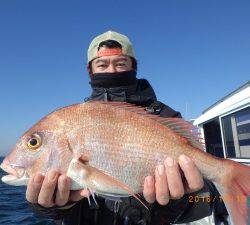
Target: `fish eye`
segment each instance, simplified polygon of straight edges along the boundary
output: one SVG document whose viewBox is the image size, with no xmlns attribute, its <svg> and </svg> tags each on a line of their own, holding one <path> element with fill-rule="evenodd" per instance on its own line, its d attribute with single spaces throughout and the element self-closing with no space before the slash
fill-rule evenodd
<svg viewBox="0 0 250 225">
<path fill-rule="evenodd" d="M 27 147 L 31 150 L 33 151 L 38 149 L 41 145 L 42 144 L 41 137 L 37 134 L 33 134 L 29 139 L 27 143 Z"/>
</svg>

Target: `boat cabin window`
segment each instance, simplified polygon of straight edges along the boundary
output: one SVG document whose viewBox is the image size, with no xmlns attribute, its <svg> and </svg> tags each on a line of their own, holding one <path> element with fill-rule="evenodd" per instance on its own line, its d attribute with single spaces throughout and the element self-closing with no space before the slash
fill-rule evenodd
<svg viewBox="0 0 250 225">
<path fill-rule="evenodd" d="M 204 132 L 206 147 L 206 152 L 207 152 L 218 157 L 224 158 L 223 148 L 221 134 L 219 119 L 218 117 L 207 123 L 203 124 L 203 128 Z"/>
<path fill-rule="evenodd" d="M 232 114 L 222 117 L 222 126 L 224 138 L 225 149 L 227 157 L 232 158 L 250 158 L 250 107 L 246 108 Z"/>
</svg>

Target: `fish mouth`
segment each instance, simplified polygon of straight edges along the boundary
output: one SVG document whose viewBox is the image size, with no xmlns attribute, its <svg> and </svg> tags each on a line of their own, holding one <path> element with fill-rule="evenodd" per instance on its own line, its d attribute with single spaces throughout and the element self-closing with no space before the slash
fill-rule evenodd
<svg viewBox="0 0 250 225">
<path fill-rule="evenodd" d="M 1 178 L 2 182 L 6 183 L 7 184 L 16 186 L 27 185 L 29 177 L 26 171 L 23 167 L 9 163 L 10 162 L 3 161 L 3 162 L 0 166 L 1 169 L 8 173 L 8 174 L 4 176 Z"/>
</svg>

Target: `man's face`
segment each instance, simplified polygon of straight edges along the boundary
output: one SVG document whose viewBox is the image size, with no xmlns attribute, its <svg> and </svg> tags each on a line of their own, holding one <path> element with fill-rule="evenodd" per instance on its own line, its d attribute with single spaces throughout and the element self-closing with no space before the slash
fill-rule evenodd
<svg viewBox="0 0 250 225">
<path fill-rule="evenodd" d="M 92 73 L 111 73 L 128 71 L 132 70 L 132 61 L 130 57 L 123 55 L 111 55 L 109 56 L 102 56 L 93 60 L 92 63 Z"/>
</svg>

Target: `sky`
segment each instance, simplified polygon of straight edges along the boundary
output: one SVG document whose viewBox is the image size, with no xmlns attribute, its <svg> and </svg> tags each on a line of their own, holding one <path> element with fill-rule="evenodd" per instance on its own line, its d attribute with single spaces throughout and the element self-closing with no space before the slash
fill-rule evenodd
<svg viewBox="0 0 250 225">
<path fill-rule="evenodd" d="M 0 0 L 0 130 L 0 155 L 4 155 L 11 150 L 18 138 L 28 129 L 41 118 L 50 112 L 63 106 L 82 102 L 90 93 L 89 78 L 86 68 L 86 53 L 89 44 L 94 37 L 109 30 L 113 30 L 127 35 L 133 44 L 138 62 L 138 78 L 147 78 L 155 90 L 159 100 L 181 112 L 186 119 L 195 119 L 207 108 L 220 99 L 248 81 L 250 76 L 250 0 L 184 0 L 124 1 L 116 0 L 110 1 L 50 0 Z"/>
</svg>

